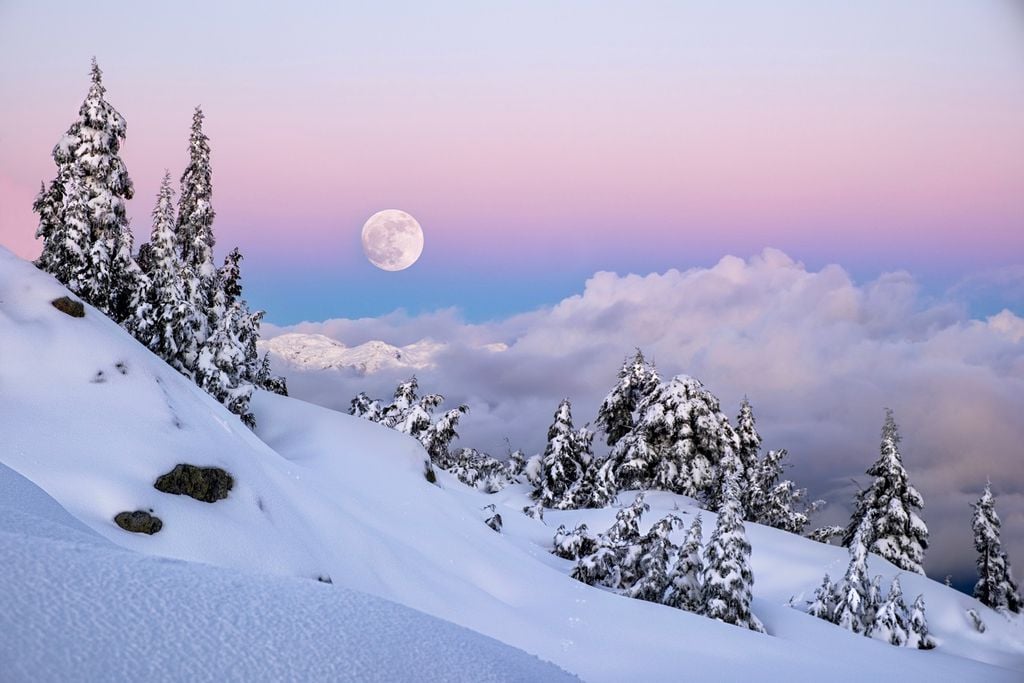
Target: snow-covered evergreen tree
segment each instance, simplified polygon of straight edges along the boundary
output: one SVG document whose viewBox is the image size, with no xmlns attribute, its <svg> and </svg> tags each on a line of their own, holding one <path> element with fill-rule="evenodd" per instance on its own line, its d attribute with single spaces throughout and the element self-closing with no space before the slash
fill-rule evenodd
<svg viewBox="0 0 1024 683">
<path fill-rule="evenodd" d="M 750 608 L 754 578 L 749 564 L 751 548 L 745 532 L 742 510 L 735 473 L 739 468 L 732 468 L 724 486 L 722 505 L 719 511 L 716 527 L 705 549 L 705 561 L 702 598 L 705 615 L 714 619 L 741 626 L 764 633 L 764 627 Z"/>
<path fill-rule="evenodd" d="M 668 587 L 664 595 L 664 604 L 677 608 L 693 612 L 700 613 L 703 607 L 703 577 L 704 567 L 702 554 L 703 550 L 702 539 L 702 521 L 699 513 L 690 525 L 683 543 L 677 554 L 677 560 L 670 573 Z"/>
<path fill-rule="evenodd" d="M 836 588 L 832 582 L 828 574 L 826 573 L 821 584 L 815 591 L 814 598 L 809 604 L 807 611 L 808 614 L 827 621 L 831 621 L 835 613 L 835 606 L 837 601 Z"/>
<path fill-rule="evenodd" d="M 863 635 L 870 626 L 866 618 L 867 603 L 870 586 L 867 563 L 869 548 L 872 541 L 873 526 L 872 514 L 870 510 L 861 521 L 848 548 L 850 559 L 845 575 L 836 592 L 836 603 L 831 621 L 844 628 Z"/>
<path fill-rule="evenodd" d="M 463 483 L 486 493 L 495 493 L 503 489 L 509 482 L 508 474 L 504 465 L 494 457 L 472 448 L 460 448 L 445 458 L 433 462 L 455 476 Z M 443 418 L 437 424 L 444 422 Z M 451 434 L 454 439 L 454 429 Z"/>
<path fill-rule="evenodd" d="M 972 520 L 975 547 L 978 553 L 977 566 L 979 577 L 972 595 L 984 604 L 998 610 L 1019 613 L 1024 605 L 1018 586 L 1013 577 L 1009 559 L 1002 549 L 1000 534 L 1001 521 L 995 509 L 995 500 L 988 484 L 978 502 L 972 505 L 974 512 Z"/>
<path fill-rule="evenodd" d="M 189 323 L 194 314 L 184 288 L 183 267 L 178 256 L 175 240 L 173 193 L 170 174 L 165 173 L 152 214 L 152 228 L 148 245 L 148 280 L 146 288 L 145 304 L 134 311 L 127 325 L 134 335 L 152 351 L 181 373 L 190 377 L 197 358 L 188 355 L 192 350 Z"/>
<path fill-rule="evenodd" d="M 617 485 L 624 489 L 659 489 L 699 498 L 714 509 L 722 492 L 718 469 L 720 461 L 736 449 L 735 435 L 726 416 L 721 412 L 719 401 L 696 379 L 683 375 L 679 375 L 662 384 L 641 400 L 638 406 L 638 418 L 634 428 L 617 442 L 610 456 Z"/>
<path fill-rule="evenodd" d="M 652 365 L 648 364 L 641 351 L 637 349 L 633 359 L 624 361 L 619 373 L 617 384 L 604 399 L 599 409 L 596 421 L 597 426 L 604 430 L 607 437 L 607 445 L 613 446 L 634 428 L 635 413 L 641 400 L 657 388 L 660 380 Z"/>
<path fill-rule="evenodd" d="M 654 602 L 662 602 L 671 580 L 670 568 L 675 561 L 678 549 L 670 539 L 670 534 L 682 525 L 682 520 L 674 515 L 668 515 L 655 523 L 641 540 L 636 561 L 636 578 L 624 593 L 629 597 Z"/>
<path fill-rule="evenodd" d="M 752 514 L 752 502 L 759 496 L 758 487 L 760 483 L 759 470 L 760 451 L 762 440 L 756 428 L 756 422 L 751 405 L 748 399 L 744 396 L 736 422 L 735 432 L 737 444 L 736 451 L 741 470 L 741 502 L 748 520 L 756 521 Z"/>
<path fill-rule="evenodd" d="M 762 460 L 756 464 L 753 474 L 749 478 L 750 484 L 749 507 L 747 519 L 769 526 L 798 534 L 802 534 L 809 521 L 809 515 L 818 509 L 824 502 L 816 500 L 809 505 L 804 504 L 806 497 L 806 489 L 797 488 L 793 481 L 782 478 L 788 453 L 786 449 L 769 450 Z"/>
<path fill-rule="evenodd" d="M 589 534 L 586 524 L 580 524 L 569 532 L 564 525 L 560 525 L 554 534 L 552 553 L 565 559 L 577 560 L 581 557 L 589 555 L 597 549 L 597 540 Z"/>
<path fill-rule="evenodd" d="M 265 353 L 260 361 L 256 377 L 254 383 L 257 387 L 284 396 L 288 396 L 286 377 L 273 375 L 269 357 L 269 353 Z"/>
<path fill-rule="evenodd" d="M 218 280 L 218 270 L 214 261 L 215 238 L 213 228 L 215 214 L 212 204 L 212 176 L 209 141 L 203 130 L 204 114 L 198 106 L 194 112 L 189 141 L 189 161 L 181 178 L 181 191 L 179 199 L 176 235 L 182 261 L 188 272 L 188 292 L 192 305 L 198 314 L 192 324 L 197 346 L 201 345 L 219 324 L 219 318 L 226 315 L 229 302 L 217 299 L 225 294 Z"/>
<path fill-rule="evenodd" d="M 885 600 L 880 603 L 872 619 L 866 635 L 893 645 L 900 646 L 906 645 L 908 640 L 910 627 L 907 607 L 904 601 L 901 587 L 898 577 L 893 577 L 888 594 Z"/>
<path fill-rule="evenodd" d="M 360 392 L 350 403 L 349 414 L 354 416 L 363 418 L 375 422 L 379 422 L 382 410 L 382 406 L 380 400 L 370 399 L 364 392 Z"/>
<path fill-rule="evenodd" d="M 541 461 L 541 476 L 533 494 L 535 499 L 546 507 L 560 509 L 579 507 L 575 497 L 591 459 L 589 451 L 590 437 L 586 432 L 581 434 L 573 426 L 570 401 L 563 398 L 557 409 L 547 435 L 547 444 Z"/>
<path fill-rule="evenodd" d="M 246 364 L 246 344 L 239 337 L 239 331 L 245 328 L 249 313 L 236 302 L 229 310 L 201 348 L 197 362 L 195 380 L 198 385 L 227 407 L 233 413 L 240 416 L 243 422 L 251 427 L 255 427 L 255 419 L 248 406 L 254 386 L 242 377 L 242 370 Z"/>
<path fill-rule="evenodd" d="M 869 516 L 873 519 L 873 542 L 869 549 L 904 570 L 924 574 L 922 564 L 928 543 L 928 529 L 915 510 L 923 509 L 923 499 L 910 482 L 899 451 L 900 435 L 891 410 L 887 410 L 882 432 L 880 457 L 866 472 L 874 478 L 871 484 L 858 494 L 854 512 L 842 543 L 849 546 L 862 520 Z"/>
<path fill-rule="evenodd" d="M 593 433 L 584 428 L 579 431 L 582 454 L 589 463 L 586 467 L 581 481 L 572 499 L 577 507 L 600 508 L 610 505 L 615 499 L 618 491 L 614 478 L 612 465 L 607 458 L 600 459 L 593 456 L 591 452 Z"/>
<path fill-rule="evenodd" d="M 143 275 L 133 257 L 133 239 L 128 223 L 125 203 L 134 195 L 134 189 L 119 151 L 126 132 L 126 121 L 106 100 L 101 71 L 93 59 L 90 89 L 79 111 L 79 116 L 53 149 L 53 157 L 58 169 L 56 179 L 37 198 L 33 207 L 40 217 L 37 236 L 43 240 L 43 250 L 36 264 L 54 275 L 71 290 L 118 322 L 124 322 L 138 298 Z M 88 225 L 88 230 L 71 225 L 83 223 Z"/>
<path fill-rule="evenodd" d="M 909 623 L 909 631 L 907 645 L 911 647 L 915 647 L 919 649 L 928 650 L 932 649 L 937 645 L 930 634 L 925 613 L 925 605 L 923 595 L 918 595 L 913 604 L 910 610 Z"/>
</svg>

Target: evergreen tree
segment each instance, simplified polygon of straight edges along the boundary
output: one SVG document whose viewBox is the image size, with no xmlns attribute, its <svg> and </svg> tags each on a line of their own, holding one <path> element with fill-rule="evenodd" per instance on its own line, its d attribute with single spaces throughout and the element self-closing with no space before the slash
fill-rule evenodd
<svg viewBox="0 0 1024 683">
<path fill-rule="evenodd" d="M 139 307 L 129 320 L 129 330 L 152 351 L 181 373 L 189 377 L 197 359 L 188 356 L 190 350 L 189 322 L 193 314 L 183 285 L 182 266 L 175 246 L 173 193 L 169 173 L 165 173 L 152 214 L 153 223 L 147 251 L 149 272 L 144 305 Z"/>
<path fill-rule="evenodd" d="M 883 604 L 881 589 L 881 582 L 882 576 L 876 575 L 869 585 L 867 594 L 865 598 L 864 621 L 866 625 L 873 624 L 876 614 Z"/>
<path fill-rule="evenodd" d="M 379 422 L 381 415 L 383 409 L 379 400 L 370 399 L 364 392 L 360 392 L 350 403 L 349 414 L 354 416 L 363 418 L 375 422 Z"/>
<path fill-rule="evenodd" d="M 725 483 L 722 505 L 719 511 L 716 527 L 705 550 L 705 565 L 703 585 L 703 597 L 704 613 L 710 618 L 745 627 L 758 632 L 764 632 L 764 627 L 750 609 L 752 594 L 753 576 L 749 562 L 751 547 L 746 537 L 736 475 L 731 473 Z"/>
<path fill-rule="evenodd" d="M 272 374 L 269 356 L 269 353 L 265 353 L 260 362 L 259 367 L 254 384 L 259 388 L 284 396 L 288 396 L 286 377 L 276 376 Z"/>
<path fill-rule="evenodd" d="M 739 460 L 741 472 L 741 501 L 748 520 L 756 521 L 752 514 L 752 503 L 759 496 L 758 487 L 760 483 L 759 472 L 759 457 L 762 441 L 761 437 L 757 431 L 756 424 L 751 405 L 748 399 L 744 397 L 737 417 L 735 430 L 737 443 L 736 454 Z"/>
<path fill-rule="evenodd" d="M 900 435 L 891 410 L 887 410 L 882 432 L 881 453 L 879 459 L 866 471 L 875 480 L 858 495 L 853 516 L 847 528 L 843 544 L 849 546 L 862 520 L 869 516 L 874 520 L 873 542 L 869 549 L 904 570 L 923 574 L 922 564 L 928 543 L 928 529 L 915 511 L 923 508 L 923 498 L 909 482 L 899 449 Z"/>
<path fill-rule="evenodd" d="M 877 612 L 871 621 L 867 634 L 871 637 L 898 646 L 903 646 L 907 644 L 910 629 L 908 610 L 903 598 L 902 591 L 898 577 L 894 577 L 891 584 L 886 600 L 879 605 Z"/>
<path fill-rule="evenodd" d="M 836 589 L 827 573 L 823 579 L 822 584 L 816 590 L 814 596 L 814 600 L 810 602 L 807 612 L 812 616 L 829 621 L 833 619 L 837 600 Z"/>
<path fill-rule="evenodd" d="M 125 321 L 137 299 L 143 275 L 133 257 L 133 239 L 128 223 L 125 204 L 134 195 L 134 189 L 119 151 L 126 132 L 126 121 L 106 100 L 101 71 L 93 59 L 90 89 L 79 111 L 79 116 L 54 148 L 53 157 L 58 169 L 57 178 L 37 198 L 33 207 L 40 217 L 37 237 L 43 238 L 43 249 L 37 264 L 55 276 L 83 299 L 106 313 L 117 322 Z"/>
<path fill-rule="evenodd" d="M 590 463 L 588 449 L 590 438 L 585 433 L 582 435 L 574 429 L 569 399 L 563 399 L 558 407 L 547 435 L 547 443 L 542 459 L 541 478 L 533 493 L 535 499 L 546 507 L 560 509 L 576 507 L 574 497 L 583 478 L 584 471 Z"/>
<path fill-rule="evenodd" d="M 245 424 L 251 427 L 255 427 L 255 419 L 249 408 L 249 402 L 254 386 L 244 379 L 241 372 L 246 363 L 245 344 L 239 337 L 239 330 L 245 327 L 244 319 L 250 316 L 237 302 L 229 310 L 201 348 L 196 367 L 196 383 L 224 405 L 233 413 L 239 416 Z"/>
<path fill-rule="evenodd" d="M 676 515 L 668 515 L 653 525 L 649 532 L 642 538 L 636 562 L 636 578 L 626 591 L 627 597 L 653 602 L 661 602 L 670 583 L 669 569 L 679 549 L 668 538 L 674 530 L 682 525 L 682 521 Z"/>
<path fill-rule="evenodd" d="M 218 275 L 224 297 L 224 305 L 230 305 L 240 298 L 242 293 L 240 266 L 243 257 L 238 248 L 236 246 L 225 258 L 223 264 L 219 270 Z"/>
<path fill-rule="evenodd" d="M 833 614 L 832 621 L 841 627 L 863 635 L 871 624 L 866 620 L 867 599 L 870 588 L 867 565 L 868 549 L 872 540 L 872 514 L 870 510 L 862 519 L 849 546 L 850 560 L 843 580 L 837 590 L 837 598 Z"/>
<path fill-rule="evenodd" d="M 552 553 L 565 559 L 577 560 L 581 557 L 589 555 L 597 549 L 597 541 L 589 533 L 586 524 L 579 524 L 571 531 L 567 531 L 565 525 L 560 525 L 554 534 Z"/>
<path fill-rule="evenodd" d="M 573 499 L 577 507 L 599 508 L 606 507 L 614 501 L 618 491 L 615 483 L 611 464 L 607 458 L 601 459 L 595 458 L 590 451 L 593 437 L 593 433 L 585 428 L 580 431 L 580 440 L 584 458 L 589 460 Z"/>
<path fill-rule="evenodd" d="M 518 483 L 525 476 L 525 472 L 527 461 L 525 455 L 522 451 L 518 449 L 510 453 L 506 465 L 506 471 L 507 477 L 511 482 Z"/>
<path fill-rule="evenodd" d="M 607 445 L 613 446 L 633 429 L 635 413 L 641 400 L 654 390 L 661 381 L 652 365 L 647 363 L 641 351 L 637 349 L 633 359 L 624 361 L 619 373 L 617 384 L 605 398 L 600 406 L 596 423 L 607 434 Z"/>
<path fill-rule="evenodd" d="M 995 509 L 994 498 L 989 483 L 978 502 L 972 505 L 974 509 L 972 528 L 974 535 L 974 544 L 978 554 L 977 565 L 979 577 L 972 595 L 984 604 L 998 610 L 1019 613 L 1024 605 L 1018 586 L 1013 577 L 1009 559 L 1002 549 L 1000 535 L 1001 521 Z"/>
<path fill-rule="evenodd" d="M 918 595 L 913 604 L 910 611 L 909 624 L 909 633 L 907 645 L 913 647 L 925 650 L 932 649 L 937 645 L 929 633 L 929 630 L 925 613 L 925 605 L 923 595 Z M 980 629 L 983 633 L 984 628 Z"/>
<path fill-rule="evenodd" d="M 639 417 L 633 430 L 617 442 L 610 456 L 615 482 L 624 489 L 660 489 L 698 498 L 714 509 L 721 494 L 719 462 L 736 449 L 735 434 L 729 425 L 728 418 L 721 412 L 719 402 L 697 379 L 680 375 L 661 385 L 639 402 Z M 738 492 L 741 484 L 738 480 L 734 485 Z"/>
<path fill-rule="evenodd" d="M 194 112 L 189 141 L 189 161 L 181 178 L 181 192 L 179 200 L 176 235 L 182 261 L 188 272 L 188 292 L 192 305 L 198 314 L 192 324 L 197 346 L 202 344 L 219 324 L 219 318 L 225 315 L 229 304 L 226 300 L 218 300 L 224 293 L 218 282 L 218 271 L 215 265 L 213 251 L 215 243 L 213 224 L 215 213 L 212 206 L 212 176 L 209 141 L 203 130 L 204 114 L 198 106 Z"/>
<path fill-rule="evenodd" d="M 809 516 L 821 506 L 824 501 L 817 501 L 805 506 L 806 489 L 798 489 L 793 481 L 782 478 L 788 453 L 786 449 L 769 450 L 760 462 L 755 465 L 755 469 L 750 478 L 750 507 L 746 519 L 798 534 L 802 534 L 809 521 Z"/>
<path fill-rule="evenodd" d="M 664 604 L 677 608 L 697 613 L 702 611 L 703 574 L 704 568 L 702 553 L 702 521 L 699 513 L 690 525 L 683 543 L 678 552 L 678 558 L 672 570 L 664 597 Z"/>
</svg>

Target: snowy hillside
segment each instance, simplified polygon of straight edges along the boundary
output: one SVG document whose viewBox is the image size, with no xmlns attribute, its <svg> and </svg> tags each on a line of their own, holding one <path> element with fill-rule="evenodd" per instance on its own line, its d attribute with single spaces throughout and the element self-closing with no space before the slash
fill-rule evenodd
<svg viewBox="0 0 1024 683">
<path fill-rule="evenodd" d="M 276 360 L 284 361 L 282 368 L 290 367 L 305 370 L 319 370 L 352 368 L 359 374 L 372 374 L 384 369 L 408 368 L 412 371 L 433 366 L 434 357 L 445 345 L 425 340 L 401 347 L 397 347 L 380 341 L 370 341 L 353 347 L 349 347 L 324 335 L 316 334 L 288 333 L 257 343 L 261 353 L 269 352 Z"/>
<path fill-rule="evenodd" d="M 1006 618 L 962 594 L 872 556 L 870 569 L 887 581 L 898 572 L 907 595 L 925 594 L 936 650 L 897 648 L 850 633 L 786 605 L 808 598 L 825 572 L 842 575 L 847 551 L 756 525 L 748 525 L 755 579 L 753 608 L 770 633 L 763 635 L 669 607 L 628 599 L 570 579 L 572 563 L 549 554 L 552 536 L 559 523 L 607 529 L 617 510 L 546 511 L 546 524 L 521 514 L 528 499 L 523 486 L 486 496 L 441 472 L 436 486 L 423 479 L 423 451 L 416 441 L 383 427 L 296 400 L 260 392 L 253 397 L 257 434 L 88 306 L 84 318 L 72 318 L 49 305 L 66 291 L 48 276 L 0 249 L 0 460 L 44 491 L 0 469 L 3 499 L 15 502 L 0 509 L 0 555 L 16 589 L 0 592 L 0 660 L 16 662 L 17 680 L 67 676 L 112 670 L 114 678 L 138 678 L 141 671 L 219 678 L 218 668 L 175 669 L 238 652 L 235 678 L 279 678 L 286 664 L 306 666 L 296 677 L 330 679 L 555 680 L 562 674 L 530 654 L 589 681 L 750 680 L 1020 681 L 1024 675 L 1024 623 Z M 223 468 L 234 480 L 226 498 L 209 503 L 157 491 L 152 483 L 180 463 Z M 644 527 L 673 509 L 687 521 L 698 510 L 682 496 L 652 492 Z M 115 514 L 148 511 L 164 523 L 155 535 L 126 532 L 113 523 Z M 42 651 L 44 643 L 75 654 L 83 668 Z M 989 627 L 983 635 L 972 628 L 964 610 L 977 609 Z M 492 503 L 505 521 L 501 534 L 484 525 Z M 706 536 L 716 516 L 704 512 Z"/>
</svg>

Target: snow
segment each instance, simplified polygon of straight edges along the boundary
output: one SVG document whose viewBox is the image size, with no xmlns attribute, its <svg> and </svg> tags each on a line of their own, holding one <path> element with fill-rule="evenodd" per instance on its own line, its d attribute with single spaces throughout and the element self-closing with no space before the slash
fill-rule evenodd
<svg viewBox="0 0 1024 683">
<path fill-rule="evenodd" d="M 434 357 L 445 348 L 444 344 L 423 340 L 402 347 L 398 347 L 379 341 L 369 341 L 353 347 L 349 347 L 340 342 L 320 334 L 288 333 L 257 343 L 261 353 L 269 352 L 276 359 L 284 361 L 285 365 L 279 366 L 283 371 L 290 367 L 305 370 L 318 370 L 351 368 L 361 375 L 377 373 L 385 369 L 408 369 L 412 371 L 434 366 Z"/>
<path fill-rule="evenodd" d="M 857 681 L 898 676 L 904 681 L 1019 681 L 1024 675 L 1024 625 L 942 585 L 870 556 L 870 575 L 882 574 L 884 586 L 898 573 L 908 600 L 924 592 L 929 625 L 939 647 L 926 653 L 855 635 L 786 605 L 808 601 L 826 573 L 839 578 L 847 567 L 848 551 L 748 523 L 754 581 L 752 609 L 771 635 L 763 635 L 669 607 L 626 598 L 570 579 L 573 562 L 549 553 L 555 529 L 585 523 L 594 532 L 611 527 L 617 509 L 545 511 L 544 522 L 524 516 L 529 487 L 515 484 L 491 496 L 465 486 L 443 471 L 434 486 L 423 478 L 423 450 L 416 440 L 367 421 L 262 391 L 253 395 L 257 434 L 89 306 L 84 319 L 69 318 L 48 303 L 67 292 L 52 279 L 0 248 L 0 459 L 47 494 L 0 470 L 0 495 L 19 487 L 0 511 L 0 555 L 8 582 L 0 597 L 0 661 L 14 663 L 15 679 L 128 678 L 363 679 L 542 680 L 560 675 L 530 654 L 590 681 L 758 680 L 765 674 L 790 681 Z M 224 467 L 236 480 L 227 499 L 210 504 L 157 492 L 151 483 L 179 462 Z M 640 531 L 671 512 L 689 524 L 699 509 L 686 497 L 652 491 Z M 152 510 L 165 524 L 153 537 L 124 532 L 110 521 L 119 511 Z M 989 627 L 984 635 L 975 631 L 965 610 L 976 609 Z M 702 513 L 705 543 L 716 524 L 715 514 Z M 504 522 L 499 534 L 483 522 L 497 512 Z M 331 586 L 312 580 L 327 575 Z"/>
</svg>

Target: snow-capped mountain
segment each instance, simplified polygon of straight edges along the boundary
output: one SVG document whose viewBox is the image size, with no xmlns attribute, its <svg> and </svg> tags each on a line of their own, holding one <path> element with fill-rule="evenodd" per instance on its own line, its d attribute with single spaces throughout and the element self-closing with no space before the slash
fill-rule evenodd
<svg viewBox="0 0 1024 683">
<path fill-rule="evenodd" d="M 848 551 L 760 525 L 747 524 L 755 582 L 753 608 L 769 633 L 761 634 L 662 605 L 628 598 L 571 579 L 572 562 L 551 554 L 552 537 L 559 524 L 607 529 L 618 509 L 546 510 L 544 521 L 524 515 L 530 492 L 521 484 L 487 495 L 440 471 L 435 485 L 423 476 L 424 451 L 417 441 L 379 425 L 290 398 L 258 391 L 253 398 L 256 433 L 89 305 L 75 318 L 50 304 L 69 293 L 52 278 L 0 248 L 0 461 L 10 469 L 0 468 L 0 562 L 6 583 L 0 594 L 0 653 L 5 680 L 218 680 L 222 679 L 543 681 L 568 679 L 566 671 L 588 681 L 766 680 L 805 681 L 1020 681 L 1024 673 L 1024 624 L 924 576 L 904 572 L 874 555 L 869 568 L 886 584 L 898 574 L 908 595 L 924 594 L 936 650 L 924 651 L 890 646 L 807 615 L 801 608 L 825 575 L 842 576 Z M 169 493 L 155 483 L 181 464 L 224 471 L 231 481 L 212 501 Z M 669 512 L 688 520 L 701 512 L 709 536 L 717 518 L 680 495 L 652 491 L 643 528 Z M 128 532 L 115 521 L 122 512 L 162 521 L 153 534 Z M 975 609 L 988 626 L 984 634 L 973 628 L 966 610 Z M 505 521 L 498 533 L 484 523 L 497 511 Z"/>
<path fill-rule="evenodd" d="M 445 348 L 445 344 L 424 340 L 402 347 L 397 347 L 382 341 L 370 341 L 351 347 L 321 334 L 287 333 L 257 343 L 261 353 L 269 352 L 274 359 L 281 361 L 287 366 L 304 371 L 310 371 L 351 368 L 361 375 L 372 374 L 382 370 L 404 368 L 415 370 L 433 367 L 435 355 Z"/>
</svg>

